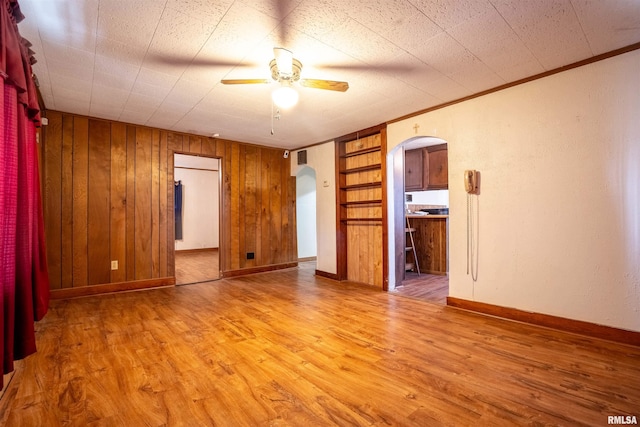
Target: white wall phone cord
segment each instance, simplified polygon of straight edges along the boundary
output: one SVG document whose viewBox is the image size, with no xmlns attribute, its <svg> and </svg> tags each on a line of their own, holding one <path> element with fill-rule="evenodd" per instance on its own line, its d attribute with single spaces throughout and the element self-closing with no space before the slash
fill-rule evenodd
<svg viewBox="0 0 640 427">
<path fill-rule="evenodd" d="M 476 248 L 479 235 L 478 226 L 478 219 L 477 217 L 474 225 L 474 216 L 473 195 L 467 192 L 467 275 L 471 270 L 471 274 L 473 282 L 477 282 L 478 266 L 478 262 Z M 478 209 L 475 209 L 475 214 L 479 215 Z M 473 235 L 475 230 L 475 236 Z"/>
</svg>

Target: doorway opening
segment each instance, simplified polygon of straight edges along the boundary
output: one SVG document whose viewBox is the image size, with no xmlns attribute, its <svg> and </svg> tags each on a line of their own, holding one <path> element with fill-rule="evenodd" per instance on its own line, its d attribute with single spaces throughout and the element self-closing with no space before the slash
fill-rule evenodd
<svg viewBox="0 0 640 427">
<path fill-rule="evenodd" d="M 296 173 L 296 213 L 297 235 L 298 262 L 309 262 L 317 260 L 317 236 L 316 213 L 317 204 L 316 189 L 316 173 L 314 169 L 305 165 Z"/>
<path fill-rule="evenodd" d="M 389 239 L 389 291 L 396 294 L 440 304 L 446 304 L 449 287 L 448 264 L 448 214 L 449 200 L 448 189 L 438 190 L 413 190 L 405 189 L 405 158 L 406 152 L 416 153 L 431 146 L 446 144 L 444 140 L 434 137 L 422 136 L 408 139 L 395 147 L 387 154 L 388 216 L 388 234 L 394 237 Z M 430 264 L 436 255 L 436 251 L 444 252 L 445 266 L 435 271 Z M 433 215 L 434 210 L 448 213 L 445 215 Z M 424 213 L 429 209 L 430 214 Z"/>
<path fill-rule="evenodd" d="M 175 269 L 176 285 L 183 285 L 203 282 L 220 279 L 220 274 L 220 164 L 219 159 L 205 156 L 181 154 L 174 153 L 174 186 L 175 232 Z"/>
</svg>

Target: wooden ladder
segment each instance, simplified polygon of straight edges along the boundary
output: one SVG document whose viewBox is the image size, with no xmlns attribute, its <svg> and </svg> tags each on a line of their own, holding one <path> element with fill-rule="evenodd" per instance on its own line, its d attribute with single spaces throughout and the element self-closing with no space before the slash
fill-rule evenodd
<svg viewBox="0 0 640 427">
<path fill-rule="evenodd" d="M 410 245 L 405 247 L 405 271 L 410 271 L 415 269 L 418 275 L 420 275 L 420 270 L 413 237 L 413 233 L 417 230 L 410 226 L 409 218 L 406 216 L 406 225 L 405 232 L 408 233 Z M 414 263 L 406 263 L 406 252 L 412 251 L 413 255 Z M 406 243 L 406 237 L 405 240 Z"/>
</svg>

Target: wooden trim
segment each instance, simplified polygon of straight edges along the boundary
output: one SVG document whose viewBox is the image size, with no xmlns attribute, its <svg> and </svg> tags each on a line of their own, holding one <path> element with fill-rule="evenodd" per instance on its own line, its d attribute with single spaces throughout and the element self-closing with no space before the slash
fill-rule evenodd
<svg viewBox="0 0 640 427">
<path fill-rule="evenodd" d="M 203 171 L 217 172 L 220 170 L 218 169 L 212 169 L 200 168 L 190 167 L 178 166 L 174 166 L 174 169 L 196 170 Z M 217 159 L 216 157 L 205 156 L 190 154 L 188 154 L 188 155 L 200 157 L 206 157 L 210 158 Z"/>
<path fill-rule="evenodd" d="M 562 72 L 587 65 L 640 49 L 640 42 L 631 45 L 595 56 L 564 66 L 560 67 L 518 80 L 489 89 L 455 100 L 434 106 L 387 121 L 387 124 L 398 122 L 424 114 L 450 106 L 509 88 L 553 75 Z"/>
<path fill-rule="evenodd" d="M 252 274 L 272 271 L 290 268 L 297 267 L 299 262 L 290 262 L 288 263 L 276 264 L 264 266 L 231 270 L 221 272 L 221 277 L 224 278 L 237 277 Z"/>
<path fill-rule="evenodd" d="M 387 130 L 386 125 L 380 130 L 381 138 L 380 142 L 381 146 L 381 158 L 382 204 L 381 208 L 382 212 L 382 273 L 382 287 L 384 291 L 389 291 L 389 245 L 388 222 L 388 211 L 387 207 L 388 203 L 388 190 L 387 186 L 388 182 L 387 171 Z"/>
<path fill-rule="evenodd" d="M 338 275 L 333 273 L 330 273 L 318 270 L 315 270 L 315 275 L 333 280 L 339 281 L 340 280 Z"/>
<path fill-rule="evenodd" d="M 346 185 L 346 175 L 340 173 L 342 166 L 345 162 L 342 156 L 345 151 L 344 144 L 336 141 L 334 150 L 335 156 L 336 208 L 336 267 L 337 269 L 336 280 L 343 280 L 347 278 L 347 266 L 346 262 L 347 252 L 347 247 L 346 240 L 347 232 L 346 223 L 341 222 L 341 218 L 345 217 L 347 211 L 346 206 L 342 204 L 346 199 L 342 190 Z"/>
<path fill-rule="evenodd" d="M 525 311 L 517 309 L 451 297 L 447 297 L 447 305 L 452 307 L 517 321 L 550 328 L 558 330 L 621 343 L 636 346 L 640 346 L 640 332 L 633 331 L 577 320 L 539 313 Z"/>
<path fill-rule="evenodd" d="M 198 248 L 194 249 L 176 250 L 175 249 L 175 253 L 178 254 L 178 253 L 183 254 L 197 253 L 204 252 L 216 252 L 220 249 L 218 248 Z"/>
<path fill-rule="evenodd" d="M 311 256 L 313 257 L 308 257 L 298 258 L 298 262 L 304 262 L 317 261 L 317 257 L 315 256 Z"/>
<path fill-rule="evenodd" d="M 175 277 L 165 277 L 154 279 L 128 281 L 124 282 L 104 284 L 52 290 L 50 295 L 52 300 L 90 296 L 109 293 L 122 292 L 153 288 L 175 286 Z"/>
</svg>

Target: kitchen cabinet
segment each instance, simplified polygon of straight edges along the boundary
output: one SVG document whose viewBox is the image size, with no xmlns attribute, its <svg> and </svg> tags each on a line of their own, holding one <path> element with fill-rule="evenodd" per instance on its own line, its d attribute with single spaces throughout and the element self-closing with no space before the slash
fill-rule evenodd
<svg viewBox="0 0 640 427">
<path fill-rule="evenodd" d="M 446 275 L 448 271 L 448 215 L 408 215 L 412 229 L 414 229 L 413 238 L 421 273 L 441 275 Z"/>
<path fill-rule="evenodd" d="M 448 157 L 447 144 L 441 144 L 413 150 L 405 151 L 405 191 L 439 190 L 448 188 Z"/>
<path fill-rule="evenodd" d="M 427 169 L 424 174 L 426 176 L 425 180 L 427 181 L 425 186 L 427 190 L 446 189 L 448 188 L 448 152 L 446 144 L 439 144 L 441 145 L 430 146 L 425 149 L 427 153 L 425 164 Z"/>
<path fill-rule="evenodd" d="M 405 191 L 418 191 L 424 189 L 424 176 L 423 172 L 424 168 L 424 156 L 425 152 L 424 149 L 417 149 L 413 150 L 409 150 L 405 152 Z"/>
</svg>

